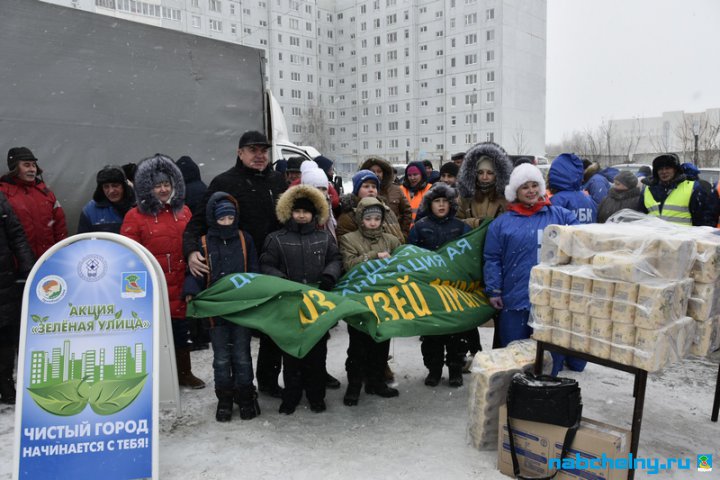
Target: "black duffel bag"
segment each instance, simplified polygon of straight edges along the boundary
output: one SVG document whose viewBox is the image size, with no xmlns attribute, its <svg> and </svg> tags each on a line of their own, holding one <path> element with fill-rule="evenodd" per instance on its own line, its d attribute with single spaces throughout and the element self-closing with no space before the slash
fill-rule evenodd
<svg viewBox="0 0 720 480">
<path fill-rule="evenodd" d="M 515 419 L 556 425 L 568 428 L 563 444 L 560 462 L 566 457 L 579 427 L 582 411 L 582 404 L 580 388 L 576 380 L 568 378 L 554 377 L 547 375 L 535 375 L 528 372 L 515 374 L 508 389 L 507 400 L 507 421 L 510 449 L 514 473 L 517 478 L 524 480 L 544 480 L 551 479 L 557 474 L 557 470 L 551 475 L 543 477 L 525 477 L 521 475 L 519 465 L 516 454 L 511 423 L 511 419 Z"/>
</svg>

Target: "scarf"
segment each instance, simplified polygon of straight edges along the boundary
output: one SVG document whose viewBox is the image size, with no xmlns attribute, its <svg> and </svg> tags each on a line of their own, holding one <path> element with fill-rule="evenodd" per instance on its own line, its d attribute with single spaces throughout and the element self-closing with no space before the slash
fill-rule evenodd
<svg viewBox="0 0 720 480">
<path fill-rule="evenodd" d="M 517 202 L 512 202 L 507 205 L 507 210 L 513 211 L 521 215 L 526 216 L 532 216 L 546 206 L 550 206 L 551 202 L 547 198 L 542 198 L 536 202 L 533 206 L 528 207 L 527 205 Z"/>
</svg>

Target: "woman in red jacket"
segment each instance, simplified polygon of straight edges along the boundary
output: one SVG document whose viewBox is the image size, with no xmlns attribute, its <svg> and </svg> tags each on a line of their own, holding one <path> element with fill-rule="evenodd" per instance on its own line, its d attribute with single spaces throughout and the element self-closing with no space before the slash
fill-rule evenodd
<svg viewBox="0 0 720 480">
<path fill-rule="evenodd" d="M 28 147 L 15 147 L 8 150 L 7 163 L 9 172 L 0 179 L 0 189 L 5 195 L 22 225 L 25 234 L 35 257 L 38 258 L 53 245 L 68 236 L 65 215 L 63 210 L 52 191 L 46 186 L 41 177 L 42 171 L 37 164 L 38 160 Z"/>
<path fill-rule="evenodd" d="M 191 217 L 190 209 L 184 205 L 185 186 L 181 172 L 170 157 L 160 154 L 144 159 L 137 167 L 134 185 L 137 203 L 125 216 L 120 233 L 143 245 L 153 254 L 164 272 L 166 278 L 172 321 L 172 326 L 178 371 L 179 385 L 196 389 L 205 387 L 204 382 L 193 375 L 191 369 L 190 350 L 188 344 L 188 323 L 185 317 L 186 305 L 182 296 L 182 289 L 186 271 L 186 265 L 182 250 L 182 236 L 185 228 Z"/>
</svg>

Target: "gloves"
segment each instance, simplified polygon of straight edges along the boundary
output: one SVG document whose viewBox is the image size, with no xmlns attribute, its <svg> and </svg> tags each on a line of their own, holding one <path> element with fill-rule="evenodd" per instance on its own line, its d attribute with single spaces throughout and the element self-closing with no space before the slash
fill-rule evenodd
<svg viewBox="0 0 720 480">
<path fill-rule="evenodd" d="M 335 279 L 331 276 L 326 274 L 323 274 L 320 281 L 319 286 L 320 289 L 326 291 L 330 291 L 334 288 L 336 283 Z"/>
</svg>

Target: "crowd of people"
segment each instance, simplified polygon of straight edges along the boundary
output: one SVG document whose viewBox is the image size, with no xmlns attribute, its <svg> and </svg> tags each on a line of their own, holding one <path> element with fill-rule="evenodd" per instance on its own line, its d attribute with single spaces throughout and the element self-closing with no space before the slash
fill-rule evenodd
<svg viewBox="0 0 720 480">
<path fill-rule="evenodd" d="M 205 186 L 196 163 L 188 155 L 175 160 L 159 153 L 132 165 L 103 167 L 96 175 L 96 188 L 80 215 L 77 232 L 105 231 L 123 235 L 147 247 L 163 269 L 167 283 L 179 384 L 187 388 L 203 389 L 206 383 L 192 373 L 191 345 L 212 344 L 217 421 L 230 421 L 237 403 L 241 419 L 250 420 L 261 413 L 257 392 L 280 399 L 279 412 L 290 416 L 306 395 L 311 411 L 324 412 L 326 388 L 340 388 L 342 382 L 328 374 L 326 364 L 328 333 L 301 360 L 282 351 L 270 337 L 222 318 L 186 319 L 186 302 L 227 274 L 242 272 L 264 273 L 331 291 L 343 273 L 364 261 L 389 258 L 405 242 L 433 251 L 489 221 L 482 268 L 488 302 L 497 310 L 493 349 L 532 335 L 528 287 L 530 271 L 538 262 L 542 230 L 550 224 L 570 225 L 604 221 L 625 207 L 681 225 L 716 226 L 718 219 L 718 191 L 698 180 L 694 166 L 680 163 L 676 154 L 662 154 L 654 160 L 651 172 L 616 172 L 566 152 L 553 160 L 546 179 L 535 165 L 521 159 L 514 166 L 501 146 L 487 141 L 455 155 L 436 172 L 430 162 L 410 162 L 400 178 L 384 158 L 369 155 L 352 177 L 352 192 L 339 196 L 333 184 L 333 161 L 321 155 L 314 160 L 290 158 L 279 172 L 269 161 L 269 142 L 261 132 L 249 131 L 240 136 L 235 164 Z M 68 233 L 64 212 L 52 191 L 44 184 L 38 158 L 26 147 L 14 147 L 7 154 L 8 171 L 0 182 L 0 402 L 15 403 L 13 372 L 19 335 L 21 290 L 34 261 Z M 388 363 L 389 341 L 380 342 L 348 325 L 347 388 L 342 403 L 357 406 L 362 392 L 387 398 L 399 396 Z M 428 371 L 424 384 L 434 388 L 441 383 L 443 367 L 448 367 L 448 386 L 462 387 L 468 359 L 482 349 L 477 329 L 450 335 L 423 335 L 419 353 Z M 581 372 L 585 365 L 580 359 L 554 355 L 553 375 L 567 367 Z M 253 335 L 260 338 L 254 372 L 250 346 Z"/>
</svg>

